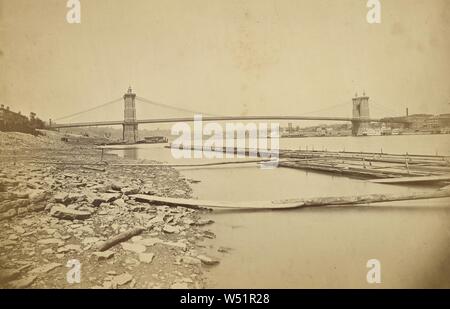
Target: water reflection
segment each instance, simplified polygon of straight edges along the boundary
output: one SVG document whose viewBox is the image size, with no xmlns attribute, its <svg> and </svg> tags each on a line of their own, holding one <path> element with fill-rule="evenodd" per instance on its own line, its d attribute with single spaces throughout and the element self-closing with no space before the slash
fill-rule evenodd
<svg viewBox="0 0 450 309">
<path fill-rule="evenodd" d="M 136 148 L 127 148 L 123 150 L 123 156 L 125 159 L 136 160 L 138 159 L 138 149 Z"/>
</svg>

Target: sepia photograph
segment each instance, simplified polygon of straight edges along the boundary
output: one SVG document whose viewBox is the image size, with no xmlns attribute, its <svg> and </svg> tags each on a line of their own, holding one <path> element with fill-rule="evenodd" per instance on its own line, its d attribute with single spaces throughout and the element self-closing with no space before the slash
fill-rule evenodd
<svg viewBox="0 0 450 309">
<path fill-rule="evenodd" d="M 449 289 L 450 281 L 450 0 L 155 0 L 0 0 L 0 290 L 45 289 L 120 289 L 171 290 L 177 304 L 271 304 L 273 289 Z M 208 290 L 227 291 L 209 296 Z"/>
</svg>

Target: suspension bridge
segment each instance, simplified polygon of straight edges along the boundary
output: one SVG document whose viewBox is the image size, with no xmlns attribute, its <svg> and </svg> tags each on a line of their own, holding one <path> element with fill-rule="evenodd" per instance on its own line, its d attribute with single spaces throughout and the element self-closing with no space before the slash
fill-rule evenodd
<svg viewBox="0 0 450 309">
<path fill-rule="evenodd" d="M 50 120 L 49 126 L 54 129 L 87 127 L 110 126 L 123 126 L 123 141 L 126 143 L 134 143 L 138 141 L 138 124 L 154 124 L 184 122 L 193 122 L 195 117 L 174 117 L 168 118 L 136 119 L 136 101 L 146 103 L 152 105 L 189 113 L 202 115 L 202 121 L 250 121 L 261 120 L 272 121 L 277 120 L 281 121 L 286 120 L 306 120 L 335 121 L 352 122 L 352 134 L 356 136 L 368 128 L 370 122 L 395 123 L 403 123 L 407 125 L 411 122 L 407 119 L 391 118 L 370 118 L 369 109 L 369 97 L 364 94 L 361 96 L 356 95 L 352 100 L 352 117 L 342 117 L 310 116 L 302 115 L 298 116 L 292 115 L 258 116 L 221 116 L 208 114 L 156 102 L 138 96 L 133 92 L 130 86 L 128 90 L 122 97 L 80 112 L 58 118 L 58 121 L 94 111 L 95 110 L 123 100 L 124 104 L 124 119 L 115 121 L 101 121 L 83 122 L 57 123 Z"/>
</svg>

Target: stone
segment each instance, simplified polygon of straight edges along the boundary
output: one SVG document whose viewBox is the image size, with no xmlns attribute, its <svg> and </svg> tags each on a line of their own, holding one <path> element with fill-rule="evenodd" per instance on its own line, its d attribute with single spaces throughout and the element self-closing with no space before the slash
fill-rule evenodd
<svg viewBox="0 0 450 309">
<path fill-rule="evenodd" d="M 115 284 L 119 286 L 124 285 L 130 282 L 133 278 L 130 274 L 126 273 L 119 275 L 113 278 L 112 282 L 113 286 Z"/>
<path fill-rule="evenodd" d="M 36 191 L 32 193 L 29 196 L 31 203 L 35 203 L 34 204 L 43 202 L 44 201 L 49 197 L 51 193 L 50 192 L 42 191 Z"/>
<path fill-rule="evenodd" d="M 105 281 L 104 280 L 103 285 L 102 287 L 106 289 L 110 289 L 114 286 L 113 285 L 111 281 Z"/>
<path fill-rule="evenodd" d="M 117 191 L 121 191 L 122 187 L 123 187 L 125 186 L 121 183 L 117 182 L 111 184 L 111 189 Z"/>
<path fill-rule="evenodd" d="M 224 247 L 220 247 L 216 250 L 219 252 L 224 253 L 228 253 L 231 249 L 232 248 Z"/>
<path fill-rule="evenodd" d="M 4 283 L 15 279 L 19 277 L 20 276 L 20 272 L 18 270 L 10 269 L 1 269 L 0 272 L 0 283 Z"/>
<path fill-rule="evenodd" d="M 146 246 L 152 246 L 158 243 L 162 243 L 162 240 L 158 238 L 140 238 L 142 239 L 137 239 L 133 240 L 132 238 L 132 241 L 138 244 L 140 244 Z"/>
<path fill-rule="evenodd" d="M 121 243 L 122 248 L 125 250 L 137 253 L 142 253 L 146 251 L 146 247 L 144 245 L 140 244 L 131 243 L 127 242 L 123 242 L 125 243 Z"/>
<path fill-rule="evenodd" d="M 196 223 L 195 221 L 195 225 L 200 226 L 202 226 L 214 223 L 214 221 L 209 219 L 202 219 L 198 220 Z"/>
<path fill-rule="evenodd" d="M 53 200 L 56 202 L 54 203 L 64 204 L 66 199 L 67 199 L 68 195 L 69 194 L 64 192 L 60 192 L 56 194 L 53 198 Z"/>
<path fill-rule="evenodd" d="M 53 254 L 54 254 L 54 253 L 53 249 L 49 248 L 42 250 L 41 253 L 42 255 Z"/>
<path fill-rule="evenodd" d="M 178 282 L 173 284 L 169 287 L 172 289 L 188 289 L 188 284 L 184 282 Z"/>
<path fill-rule="evenodd" d="M 11 218 L 17 215 L 17 213 L 16 209 L 11 209 L 5 212 L 0 214 L 0 221 L 6 220 Z"/>
<path fill-rule="evenodd" d="M 51 235 L 52 235 L 57 231 L 56 229 L 48 228 L 44 228 L 43 231 L 48 234 Z"/>
<path fill-rule="evenodd" d="M 9 235 L 8 239 L 11 240 L 16 240 L 20 238 L 15 234 L 10 234 L 12 235 Z"/>
<path fill-rule="evenodd" d="M 24 228 L 20 226 L 17 226 L 13 227 L 14 231 L 16 231 L 16 233 L 21 234 L 25 233 L 26 232 Z"/>
<path fill-rule="evenodd" d="M 30 271 L 30 274 L 40 274 L 47 273 L 63 265 L 59 263 L 51 263 L 34 269 Z"/>
<path fill-rule="evenodd" d="M 139 256 L 139 261 L 145 263 L 149 264 L 153 261 L 154 255 L 153 253 L 140 253 Z"/>
<path fill-rule="evenodd" d="M 57 251 L 59 253 L 64 253 L 68 252 L 73 251 L 81 252 L 82 250 L 80 245 L 71 244 L 58 248 Z"/>
<path fill-rule="evenodd" d="M 121 191 L 124 195 L 129 195 L 138 194 L 139 192 L 139 188 L 131 187 L 125 187 L 127 188 L 122 188 Z"/>
<path fill-rule="evenodd" d="M 87 198 L 87 196 L 83 194 L 75 193 L 69 193 L 69 194 L 66 199 L 66 205 L 74 203 L 79 203 L 85 201 Z"/>
<path fill-rule="evenodd" d="M 57 245 L 59 246 L 64 244 L 64 241 L 60 240 L 62 239 L 53 238 L 50 238 L 46 239 L 42 239 L 37 241 L 37 244 L 44 245 Z"/>
<path fill-rule="evenodd" d="M 14 289 L 21 289 L 26 288 L 33 284 L 34 282 L 37 278 L 37 276 L 30 276 L 21 279 L 15 280 L 9 283 L 9 286 Z"/>
<path fill-rule="evenodd" d="M 100 240 L 100 238 L 96 237 L 87 237 L 83 239 L 82 242 L 85 245 L 93 244 L 94 243 L 98 243 Z"/>
<path fill-rule="evenodd" d="M 185 194 L 185 191 L 184 191 L 180 189 L 175 189 L 177 190 L 173 190 L 172 193 L 172 194 L 177 196 L 181 196 Z"/>
<path fill-rule="evenodd" d="M 111 203 L 120 198 L 121 196 L 121 194 L 119 193 L 105 193 L 101 195 L 103 196 L 102 197 L 106 200 L 106 203 Z"/>
<path fill-rule="evenodd" d="M 87 226 L 82 226 L 78 228 L 77 227 L 77 231 L 83 232 L 90 235 L 94 235 L 95 233 L 93 229 Z"/>
<path fill-rule="evenodd" d="M 94 195 L 90 194 L 87 197 L 87 199 L 88 203 L 93 205 L 95 207 L 99 207 L 102 203 L 106 203 L 106 199 L 98 195 Z"/>
<path fill-rule="evenodd" d="M 184 251 L 188 250 L 187 249 L 187 247 L 186 243 L 180 241 L 176 242 L 168 241 L 162 242 L 163 245 L 165 245 L 179 248 L 183 250 Z"/>
<path fill-rule="evenodd" d="M 134 212 L 138 212 L 147 211 L 149 209 L 148 206 L 142 205 L 136 205 L 138 206 L 133 206 L 129 209 L 132 209 L 130 210 Z"/>
<path fill-rule="evenodd" d="M 186 264 L 193 265 L 197 265 L 201 264 L 201 261 L 197 258 L 192 257 L 188 256 L 183 256 L 180 260 Z"/>
<path fill-rule="evenodd" d="M 32 204 L 28 206 L 28 211 L 32 212 L 36 212 L 45 210 L 46 206 L 45 204 L 41 203 L 37 204 Z"/>
<path fill-rule="evenodd" d="M 176 226 L 171 226 L 173 225 L 166 224 L 165 226 L 164 224 L 163 231 L 166 233 L 172 234 L 174 233 L 178 233 L 180 232 L 180 228 Z"/>
<path fill-rule="evenodd" d="M 215 258 L 209 256 L 203 255 L 198 255 L 197 257 L 203 264 L 208 265 L 214 265 L 219 264 L 219 260 Z"/>
<path fill-rule="evenodd" d="M 210 238 L 208 239 L 213 239 L 217 236 L 212 232 L 208 231 L 204 231 L 203 233 L 203 237 Z"/>
<path fill-rule="evenodd" d="M 17 208 L 17 215 L 21 215 L 26 213 L 30 211 L 29 210 L 28 207 L 19 207 L 21 208 Z"/>
<path fill-rule="evenodd" d="M 105 260 L 112 258 L 114 256 L 114 252 L 109 250 L 101 252 L 93 252 L 92 255 L 96 257 L 98 261 Z"/>
<path fill-rule="evenodd" d="M 183 218 L 182 222 L 184 223 L 182 224 L 191 225 L 195 224 L 195 221 L 189 218 Z"/>
<path fill-rule="evenodd" d="M 112 203 L 116 206 L 123 207 L 127 207 L 127 203 L 122 199 L 121 198 L 116 200 Z"/>
<path fill-rule="evenodd" d="M 57 218 L 61 219 L 70 220 L 83 220 L 88 218 L 91 217 L 91 213 L 86 211 L 82 211 L 71 209 L 68 208 L 62 205 L 57 205 L 52 207 L 50 211 L 50 215 Z"/>
</svg>

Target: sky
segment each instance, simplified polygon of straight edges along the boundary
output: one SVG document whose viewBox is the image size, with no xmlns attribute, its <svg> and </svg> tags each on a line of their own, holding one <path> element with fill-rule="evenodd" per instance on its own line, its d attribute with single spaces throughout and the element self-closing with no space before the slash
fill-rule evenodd
<svg viewBox="0 0 450 309">
<path fill-rule="evenodd" d="M 407 106 L 411 113 L 450 113 L 450 0 L 381 0 L 381 24 L 369 24 L 366 20 L 367 9 L 365 0 L 145 0 L 81 0 L 81 24 L 69 24 L 66 20 L 66 0 L 0 0 L 0 103 L 26 114 L 34 110 L 42 119 L 54 119 L 99 105 L 122 96 L 130 84 L 137 95 L 157 102 L 216 115 L 298 115 L 351 116 L 351 98 L 357 93 L 370 95 L 371 117 L 403 115 Z M 119 103 L 66 121 L 119 120 L 123 117 L 123 103 Z M 137 108 L 137 118 L 157 118 L 181 115 L 175 111 L 139 104 Z"/>
</svg>

